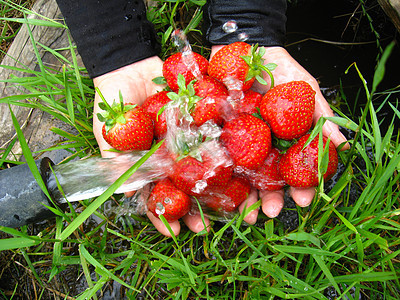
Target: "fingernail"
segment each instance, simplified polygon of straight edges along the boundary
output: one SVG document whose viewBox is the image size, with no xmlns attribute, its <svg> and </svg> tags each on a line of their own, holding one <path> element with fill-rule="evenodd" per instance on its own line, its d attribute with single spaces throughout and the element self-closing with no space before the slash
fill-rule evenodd
<svg viewBox="0 0 400 300">
<path fill-rule="evenodd" d="M 268 215 L 270 218 L 274 218 L 278 216 L 281 210 L 281 208 L 277 206 L 274 205 L 274 206 L 269 207 L 268 210 Z"/>
</svg>

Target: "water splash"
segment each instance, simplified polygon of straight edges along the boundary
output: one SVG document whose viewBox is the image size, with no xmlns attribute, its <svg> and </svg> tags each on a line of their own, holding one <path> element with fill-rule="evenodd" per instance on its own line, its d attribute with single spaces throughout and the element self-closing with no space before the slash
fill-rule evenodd
<svg viewBox="0 0 400 300">
<path fill-rule="evenodd" d="M 104 192 L 124 173 L 149 151 L 136 151 L 117 156 L 113 158 L 106 158 L 96 157 L 59 165 L 54 167 L 54 174 L 51 174 L 47 182 L 49 190 L 53 191 L 55 199 L 62 202 L 70 201 L 71 202 L 95 197 L 100 195 Z M 172 167 L 173 162 L 166 152 L 162 151 L 157 151 L 146 160 L 130 178 L 117 189 L 116 193 L 123 193 L 137 190 L 156 180 L 166 176 L 166 175 Z M 61 193 L 57 187 L 57 180 L 62 187 L 65 198 Z"/>
<path fill-rule="evenodd" d="M 237 79 L 238 78 L 230 77 L 226 77 L 223 82 L 227 88 L 229 93 L 229 98 L 232 100 L 240 100 L 244 98 L 243 89 L 243 83 L 242 81 Z"/>
<path fill-rule="evenodd" d="M 182 60 L 183 62 L 192 73 L 196 79 L 201 79 L 202 77 L 202 73 L 201 75 L 200 69 L 194 57 L 192 49 L 186 35 L 182 30 L 178 29 L 176 29 L 172 34 L 172 38 L 174 43 L 178 49 L 178 51 L 182 53 Z"/>
</svg>

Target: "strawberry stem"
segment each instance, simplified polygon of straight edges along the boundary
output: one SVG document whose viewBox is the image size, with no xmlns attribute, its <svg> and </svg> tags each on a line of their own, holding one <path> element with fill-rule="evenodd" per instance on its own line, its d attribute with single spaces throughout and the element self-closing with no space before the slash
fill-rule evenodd
<svg viewBox="0 0 400 300">
<path fill-rule="evenodd" d="M 273 88 L 274 86 L 274 78 L 272 73 L 269 68 L 264 65 L 260 66 L 261 70 L 262 69 L 269 75 L 271 82 L 270 88 Z"/>
<path fill-rule="evenodd" d="M 98 87 L 95 88 L 96 91 L 99 95 L 101 99 L 105 106 L 106 106 L 108 112 L 109 111 L 113 116 L 113 117 L 117 118 L 118 117 L 118 113 L 114 111 L 114 110 L 105 99 L 103 95 Z"/>
<path fill-rule="evenodd" d="M 276 64 L 271 64 L 264 65 L 265 60 L 263 57 L 266 51 L 264 47 L 259 48 L 258 44 L 256 44 L 251 46 L 250 55 L 240 57 L 247 63 L 249 67 L 249 71 L 247 75 L 246 81 L 252 79 L 250 78 L 255 78 L 258 82 L 264 85 L 268 84 L 263 77 L 262 71 L 265 71 L 269 76 L 271 80 L 271 89 L 274 85 L 274 80 L 273 75 L 271 71 L 276 68 Z"/>
</svg>

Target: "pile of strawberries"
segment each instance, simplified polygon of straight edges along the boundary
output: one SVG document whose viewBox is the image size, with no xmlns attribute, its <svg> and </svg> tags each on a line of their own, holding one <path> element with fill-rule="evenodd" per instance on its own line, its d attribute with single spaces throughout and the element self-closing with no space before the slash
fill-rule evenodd
<svg viewBox="0 0 400 300">
<path fill-rule="evenodd" d="M 337 152 L 333 144 L 323 137 L 324 149 L 319 149 L 321 142 L 318 136 L 309 140 L 315 105 L 315 91 L 305 81 L 294 81 L 272 87 L 264 96 L 250 89 L 256 79 L 265 84 L 263 73 L 271 74 L 275 66 L 271 64 L 264 67 L 263 49 L 243 42 L 236 42 L 220 49 L 209 61 L 199 54 L 190 51 L 173 54 L 163 64 L 163 75 L 168 88 L 150 97 L 140 106 L 115 103 L 111 107 L 106 103 L 99 103 L 104 112 L 99 118 L 104 123 L 103 134 L 106 141 L 118 151 L 149 150 L 154 142 L 164 139 L 164 145 L 159 149 L 173 161 L 171 169 L 165 170 L 165 177 L 156 182 L 147 201 L 147 208 L 156 216 L 163 215 L 168 222 L 179 219 L 197 206 L 193 200 L 197 199 L 205 210 L 222 214 L 232 212 L 247 198 L 252 188 L 260 190 L 280 190 L 286 185 L 303 188 L 317 186 L 319 182 L 318 161 L 319 152 L 324 152 L 327 158 L 323 177 L 326 181 L 336 173 L 338 162 Z M 291 146 L 286 149 L 278 149 L 275 140 L 291 141 Z"/>
</svg>

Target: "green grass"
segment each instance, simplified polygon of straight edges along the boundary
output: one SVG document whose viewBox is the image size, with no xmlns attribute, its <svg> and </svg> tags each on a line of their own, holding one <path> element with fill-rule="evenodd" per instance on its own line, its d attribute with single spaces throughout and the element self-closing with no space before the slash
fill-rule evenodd
<svg viewBox="0 0 400 300">
<path fill-rule="evenodd" d="M 18 34 L 20 26 L 17 22 L 12 22 L 12 20 L 0 20 L 0 60 L 2 60 L 4 56 L 16 35 Z M 13 18 L 17 18 L 22 16 L 21 10 L 17 9 L 2 1 L 0 3 L 0 16 L 13 19 Z M 30 8 L 33 4 L 33 0 L 15 0 L 13 4 L 19 6 L 22 8 Z"/>
<path fill-rule="evenodd" d="M 113 289 L 131 299 L 360 299 L 360 295 L 368 299 L 399 299 L 400 235 L 399 183 L 400 153 L 399 135 L 394 126 L 400 120 L 400 113 L 393 100 L 399 94 L 399 86 L 387 91 L 379 91 L 379 85 L 385 74 L 385 64 L 392 51 L 392 43 L 380 57 L 373 79 L 367 81 L 354 63 L 347 71 L 359 75 L 361 91 L 368 100 L 357 119 L 351 119 L 338 110 L 338 116 L 330 119 L 353 132 L 350 151 L 340 152 L 340 160 L 344 167 L 333 186 L 323 183 L 318 187 L 315 199 L 309 208 L 285 208 L 284 212 L 298 218 L 298 227 L 288 229 L 283 219 L 269 219 L 261 214 L 255 226 L 246 226 L 239 215 L 226 222 L 214 222 L 210 233 L 199 235 L 184 229 L 178 237 L 167 238 L 159 234 L 145 216 L 136 215 L 119 215 L 115 213 L 122 204 L 120 197 L 111 195 L 135 169 L 135 165 L 98 198 L 83 201 L 63 211 L 56 211 L 58 217 L 43 224 L 26 226 L 16 229 L 1 227 L 0 258 L 3 269 L 0 273 L 1 282 L 0 299 L 47 299 L 58 297 L 65 299 L 100 299 Z M 30 76 L 5 80 L 27 89 L 28 94 L 9 96 L 0 100 L 12 109 L 17 105 L 40 109 L 76 129 L 76 134 L 53 128 L 65 141 L 50 149 L 43 149 L 44 153 L 58 149 L 67 149 L 71 154 L 65 161 L 99 154 L 91 125 L 94 91 L 92 82 L 78 66 L 75 59 L 69 61 L 56 50 L 47 49 L 65 65 L 60 72 L 54 72 L 42 64 L 39 56 L 39 71 L 20 68 Z M 159 9 L 148 13 L 159 31 L 163 47 L 162 58 L 173 50 L 169 42 L 170 28 L 191 24 L 188 34 L 196 49 L 208 54 L 208 49 L 200 50 L 199 27 L 199 1 L 174 2 L 158 2 Z M 392 123 L 384 133 L 380 125 L 374 100 L 383 98 L 389 101 L 394 115 Z M 35 169 L 33 161 L 37 153 L 31 152 L 18 123 L 13 119 L 27 164 Z M 22 17 L 19 21 L 33 26 L 34 21 L 42 26 L 64 26 L 49 20 L 36 21 Z M 0 149 L 0 166 L 9 161 L 12 143 L 5 149 Z M 195 13 L 195 18 L 187 18 L 188 12 Z M 71 45 L 69 50 L 75 54 L 77 50 Z M 20 7 L 16 7 L 23 13 L 30 12 Z M 42 46 L 33 41 L 36 48 Z M 180 18 L 175 17 L 178 10 Z"/>
</svg>

